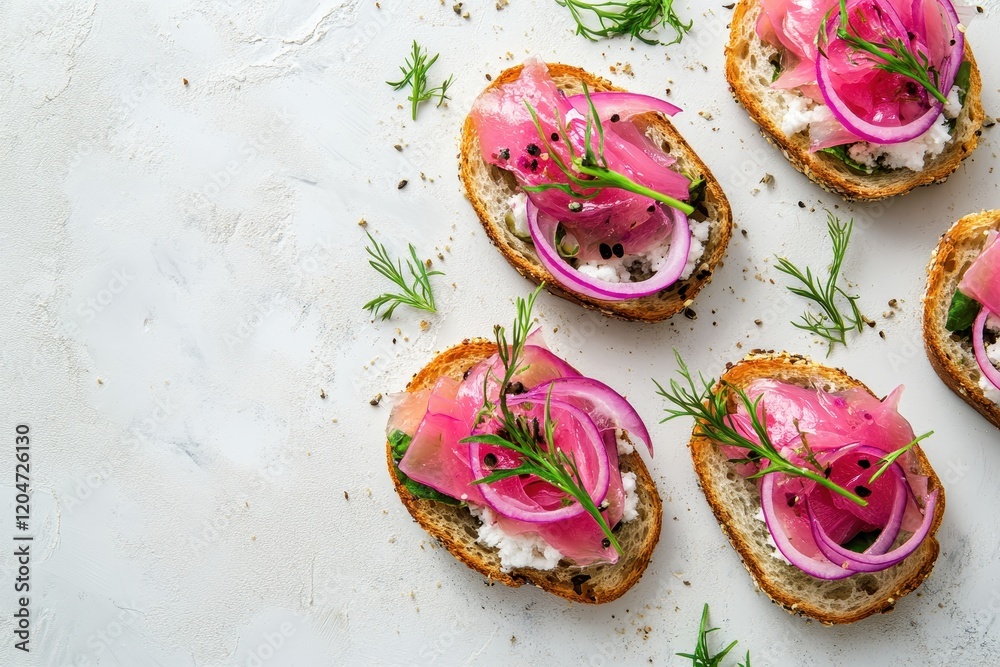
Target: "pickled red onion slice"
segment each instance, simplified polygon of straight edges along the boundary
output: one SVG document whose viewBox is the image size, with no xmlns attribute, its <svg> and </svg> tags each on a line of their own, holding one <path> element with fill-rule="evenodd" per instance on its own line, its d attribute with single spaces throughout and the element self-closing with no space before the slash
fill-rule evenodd
<svg viewBox="0 0 1000 667">
<path fill-rule="evenodd" d="M 976 359 L 981 371 L 986 379 L 998 390 L 1000 390 L 1000 371 L 994 366 L 987 353 L 985 342 L 985 329 L 987 325 L 987 321 L 993 313 L 984 307 L 977 318 L 973 326 L 973 347 Z"/>
<path fill-rule="evenodd" d="M 903 74 L 882 70 L 879 65 L 883 60 L 859 50 L 837 36 L 841 14 L 835 9 L 823 27 L 828 42 L 816 62 L 816 76 L 826 104 L 844 127 L 862 139 L 880 144 L 893 144 L 915 139 L 930 129 L 941 115 L 943 104 L 918 83 Z M 938 0 L 941 10 L 928 17 L 924 14 L 925 5 L 919 6 L 917 15 L 924 30 L 914 33 L 915 27 L 905 25 L 903 19 L 892 4 L 883 0 L 849 0 L 847 4 L 849 32 L 869 41 L 877 43 L 899 39 L 910 51 L 940 56 L 930 62 L 939 76 L 935 86 L 946 95 L 951 90 L 963 58 L 965 36 L 958 29 L 959 21 L 950 0 Z M 934 38 L 934 44 L 925 43 L 925 38 Z"/>
<path fill-rule="evenodd" d="M 597 299 L 609 301 L 634 299 L 658 293 L 677 282 L 684 273 L 691 244 L 691 235 L 686 216 L 676 209 L 667 209 L 667 213 L 673 217 L 668 258 L 664 266 L 649 279 L 637 282 L 624 282 L 616 283 L 589 276 L 572 266 L 556 250 L 556 234 L 561 221 L 535 208 L 530 199 L 527 207 L 529 230 L 539 258 L 544 267 L 563 285 L 574 292 Z"/>
<path fill-rule="evenodd" d="M 549 404 L 555 428 L 554 445 L 576 462 L 584 489 L 596 505 L 600 505 L 607 495 L 611 474 L 607 450 L 599 430 L 588 414 L 562 400 L 550 399 Z M 559 493 L 547 495 L 558 498 L 555 503 L 544 504 L 527 492 L 526 485 L 533 478 L 524 479 L 516 476 L 494 482 L 479 484 L 483 497 L 488 505 L 503 516 L 532 523 L 550 523 L 577 516 L 586 511 L 580 502 L 562 503 L 566 498 Z M 473 442 L 469 447 L 469 458 L 474 479 L 483 479 L 498 471 L 518 468 L 521 456 L 510 449 Z M 545 401 L 530 396 L 509 400 L 511 409 L 542 424 L 544 419 Z M 485 429 L 476 429 L 473 435 L 496 431 L 497 426 L 493 424 Z M 537 488 L 554 489 L 545 484 Z"/>
</svg>

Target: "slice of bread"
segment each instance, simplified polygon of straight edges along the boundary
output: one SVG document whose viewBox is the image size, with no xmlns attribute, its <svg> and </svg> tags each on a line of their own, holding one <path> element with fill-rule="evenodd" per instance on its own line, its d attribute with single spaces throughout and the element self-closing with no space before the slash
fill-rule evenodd
<svg viewBox="0 0 1000 667">
<path fill-rule="evenodd" d="M 979 384 L 981 373 L 972 348 L 971 340 L 955 335 L 946 328 L 947 319 L 953 297 L 966 270 L 984 249 L 987 231 L 1000 229 L 1000 209 L 967 216 L 956 222 L 942 238 L 934 252 L 928 267 L 928 283 L 924 298 L 923 337 L 930 362 L 943 381 L 957 394 L 1000 429 L 1000 406 L 986 397 Z"/>
<path fill-rule="evenodd" d="M 388 468 L 398 495 L 413 518 L 444 547 L 458 559 L 490 580 L 513 587 L 528 583 L 571 601 L 594 604 L 609 602 L 621 597 L 639 580 L 647 566 L 660 535 L 662 519 L 662 503 L 653 480 L 638 453 L 634 452 L 621 456 L 621 471 L 635 473 L 637 478 L 636 490 L 639 497 L 637 518 L 621 525 L 616 534 L 624 553 L 617 564 L 578 567 L 562 562 L 553 570 L 515 569 L 509 572 L 502 572 L 499 557 L 494 549 L 481 545 L 476 541 L 480 522 L 464 507 L 416 498 L 398 481 L 390 447 L 387 442 Z M 496 352 L 496 344 L 480 339 L 466 341 L 438 355 L 412 379 L 407 388 L 408 393 L 429 388 L 443 375 L 459 380 L 475 364 Z"/>
<path fill-rule="evenodd" d="M 789 136 L 782 131 L 781 120 L 787 111 L 787 105 L 771 84 L 774 71 L 772 61 L 778 54 L 776 47 L 761 41 L 755 30 L 760 11 L 760 0 L 740 0 L 735 9 L 730 28 L 730 39 L 726 49 L 726 75 L 735 99 L 745 108 L 766 139 L 782 151 L 793 166 L 824 189 L 842 196 L 847 200 L 879 200 L 908 192 L 916 187 L 945 181 L 977 146 L 984 115 L 981 99 L 982 81 L 971 47 L 966 41 L 965 57 L 972 65 L 969 89 L 951 142 L 940 155 L 928 161 L 920 173 L 905 169 L 881 171 L 871 175 L 860 174 L 835 157 L 822 152 L 810 153 L 808 131 Z"/>
<path fill-rule="evenodd" d="M 652 322 L 661 321 L 683 310 L 709 281 L 724 255 L 732 233 L 732 211 L 721 187 L 707 167 L 665 117 L 656 113 L 638 115 L 634 120 L 657 145 L 677 159 L 677 170 L 705 179 L 707 185 L 704 204 L 698 210 L 712 223 L 708 241 L 700 262 L 691 276 L 654 295 L 625 301 L 603 301 L 579 294 L 560 284 L 541 263 L 532 244 L 521 240 L 508 229 L 505 219 L 509 210 L 508 201 L 515 192 L 516 184 L 509 174 L 483 160 L 477 135 L 471 117 L 466 119 L 463 130 L 460 159 L 460 174 L 466 193 L 491 241 L 519 273 L 536 284 L 543 282 L 552 294 L 619 319 Z M 592 91 L 623 91 L 607 81 L 576 67 L 560 64 L 548 64 L 549 71 L 559 88 L 569 95 L 583 93 L 583 82 Z M 495 78 L 488 89 L 516 81 L 523 67 L 517 66 L 503 72 Z"/>
<path fill-rule="evenodd" d="M 890 612 L 900 598 L 919 586 L 930 573 L 939 552 L 939 546 L 935 536 L 943 515 L 945 503 L 943 489 L 939 496 L 930 533 L 917 550 L 899 564 L 881 572 L 857 574 L 839 581 L 827 581 L 815 578 L 782 560 L 768 543 L 769 533 L 765 523 L 756 517 L 761 507 L 757 484 L 739 475 L 713 441 L 693 435 L 690 446 L 700 485 L 723 531 L 739 554 L 756 585 L 775 602 L 791 613 L 807 616 L 827 625 L 856 622 L 877 612 Z M 826 391 L 836 391 L 865 386 L 842 371 L 819 365 L 804 357 L 785 354 L 754 353 L 728 370 L 720 380 L 745 390 L 755 379 L 767 378 Z M 929 477 L 929 491 L 942 486 L 922 451 L 916 446 L 914 450 L 918 472 Z"/>
</svg>

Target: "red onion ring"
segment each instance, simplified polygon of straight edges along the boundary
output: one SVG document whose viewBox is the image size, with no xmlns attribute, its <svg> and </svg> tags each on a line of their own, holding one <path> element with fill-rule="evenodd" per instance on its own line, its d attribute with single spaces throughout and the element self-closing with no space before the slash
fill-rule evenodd
<svg viewBox="0 0 1000 667">
<path fill-rule="evenodd" d="M 543 401 L 548 396 L 571 404 L 585 411 L 595 423 L 600 431 L 619 429 L 637 437 L 645 444 L 652 457 L 653 451 L 651 437 L 642 419 L 632 405 L 623 396 L 607 385 L 591 378 L 581 377 L 564 377 L 552 381 L 546 385 L 539 385 L 523 396 Z"/>
<path fill-rule="evenodd" d="M 600 300 L 615 301 L 639 298 L 655 294 L 677 282 L 683 273 L 687 262 L 691 244 L 691 233 L 687 218 L 680 210 L 664 207 L 673 215 L 674 225 L 671 233 L 669 253 L 666 265 L 651 278 L 640 282 L 615 283 L 590 277 L 569 265 L 555 250 L 555 236 L 559 221 L 552 217 L 539 212 L 529 198 L 526 207 L 529 230 L 541 263 L 563 286 L 579 294 Z"/>
<path fill-rule="evenodd" d="M 836 90 L 830 68 L 829 58 L 821 55 L 816 61 L 817 81 L 826 103 L 836 118 L 849 130 L 862 139 L 879 144 L 889 144 L 905 142 L 920 136 L 929 130 L 941 115 L 944 104 L 932 97 L 934 101 L 924 114 L 905 125 L 893 127 L 877 125 L 858 116 L 839 95 Z M 949 56 L 944 60 L 944 67 L 939 79 L 939 86 L 946 94 L 952 88 L 964 55 L 964 35 L 956 28 L 959 22 L 955 9 L 950 0 L 941 0 L 942 9 L 952 23 L 953 42 Z M 876 0 L 848 0 L 848 11 L 862 2 L 871 2 L 878 7 L 899 35 L 906 36 L 908 32 L 893 6 L 888 3 L 881 3 Z M 828 45 L 839 39 L 836 35 L 839 24 L 839 12 L 835 12 L 836 20 L 827 21 L 826 26 Z"/>
<path fill-rule="evenodd" d="M 973 326 L 973 347 L 978 365 L 985 378 L 998 390 L 1000 390 L 1000 371 L 997 370 L 989 358 L 986 350 L 984 333 L 989 316 L 994 314 L 985 307 L 983 307 Z"/>
<path fill-rule="evenodd" d="M 809 504 L 808 494 L 803 499 L 808 525 L 822 558 L 806 556 L 793 545 L 784 531 L 774 504 L 775 474 L 765 475 L 761 485 L 761 503 L 768 529 L 780 552 L 795 566 L 814 577 L 829 580 L 841 579 L 860 572 L 877 572 L 888 568 L 902 561 L 917 549 L 929 532 L 932 522 L 938 491 L 927 496 L 922 524 L 904 544 L 890 551 L 900 531 L 908 500 L 912 495 L 902 466 L 895 462 L 890 465 L 885 474 L 894 484 L 893 506 L 878 538 L 865 552 L 860 554 L 843 547 L 829 536 Z M 848 454 L 861 454 L 880 459 L 887 453 L 871 446 L 849 445 L 838 451 L 831 464 Z"/>
<path fill-rule="evenodd" d="M 799 551 L 788 539 L 783 528 L 782 522 L 773 504 L 774 480 L 765 488 L 763 484 L 761 489 L 762 505 L 769 531 L 784 556 L 797 567 L 816 577 L 826 579 L 838 579 L 856 573 L 855 568 L 845 568 L 837 564 L 843 562 L 843 558 L 826 560 L 826 554 L 819 558 L 808 556 Z M 896 492 L 893 498 L 893 504 L 880 535 L 866 553 L 881 554 L 887 552 L 898 535 L 905 512 L 908 496 L 905 476 L 899 464 L 893 464 L 886 473 L 895 482 Z M 833 465 L 845 457 L 858 454 L 879 460 L 887 453 L 877 448 L 854 443 L 836 450 L 826 464 Z M 808 490 L 803 498 L 809 520 L 818 520 L 808 506 Z M 771 495 L 768 499 L 767 507 L 763 507 L 766 493 Z M 776 475 L 766 475 L 765 480 Z"/>
<path fill-rule="evenodd" d="M 823 554 L 834 562 L 842 562 L 845 567 L 856 572 L 877 572 L 898 564 L 916 550 L 928 534 L 933 523 L 934 513 L 939 491 L 935 490 L 927 496 L 924 509 L 924 518 L 918 530 L 911 535 L 904 544 L 893 550 L 883 554 L 877 554 L 866 552 L 862 554 L 843 548 L 828 536 L 817 519 L 809 513 L 811 531 L 817 545 Z"/>
<path fill-rule="evenodd" d="M 836 580 L 846 578 L 855 573 L 851 570 L 843 568 L 827 560 L 819 560 L 805 555 L 792 545 L 786 533 L 781 528 L 774 505 L 774 486 L 777 473 L 766 474 L 762 479 L 760 489 L 761 505 L 768 530 L 782 555 L 794 566 L 813 577 L 826 580 Z"/>
<path fill-rule="evenodd" d="M 682 109 L 664 100 L 654 97 L 635 93 L 621 92 L 589 92 L 590 97 L 599 118 L 604 122 L 614 115 L 619 115 L 619 122 L 629 120 L 634 116 L 649 112 L 658 112 L 670 117 L 680 113 Z M 567 98 L 577 111 L 586 116 L 589 110 L 586 100 L 586 95 L 578 94 Z"/>
<path fill-rule="evenodd" d="M 478 485 L 486 503 L 498 513 L 509 518 L 530 523 L 550 523 L 576 517 L 587 510 L 578 502 L 554 510 L 542 507 L 528 498 L 516 477 L 489 484 Z M 598 428 L 586 412 L 560 400 L 551 399 L 549 404 L 551 409 L 567 413 L 583 427 L 587 437 L 578 444 L 591 446 L 597 474 L 590 488 L 585 489 L 595 504 L 600 505 L 607 495 L 610 484 L 610 464 L 606 447 Z M 484 445 L 474 441 L 470 446 L 470 463 L 475 480 L 485 478 L 500 468 L 489 469 L 484 466 L 481 451 Z M 522 395 L 508 400 L 512 407 L 525 402 L 538 402 L 537 398 L 528 400 Z M 505 450 L 513 456 L 514 452 Z M 578 456 L 577 463 L 581 463 Z"/>
</svg>

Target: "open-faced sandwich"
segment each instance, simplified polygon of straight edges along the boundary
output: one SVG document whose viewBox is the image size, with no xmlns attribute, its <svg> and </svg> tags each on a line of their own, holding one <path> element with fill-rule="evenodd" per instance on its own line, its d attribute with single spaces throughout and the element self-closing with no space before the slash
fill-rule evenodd
<svg viewBox="0 0 1000 667">
<path fill-rule="evenodd" d="M 902 596 L 917 588 L 930 573 L 940 549 L 935 535 L 944 513 L 944 492 L 908 422 L 898 412 L 901 387 L 880 401 L 865 386 L 842 371 L 817 365 L 801 356 L 754 354 L 729 369 L 718 383 L 694 379 L 681 361 L 681 380 L 660 391 L 669 402 L 668 417 L 696 416 L 690 447 L 700 485 L 716 517 L 758 587 L 786 610 L 829 624 L 853 623 L 877 612 L 890 611 Z"/>
<path fill-rule="evenodd" d="M 733 17 L 727 53 L 727 77 L 734 94 L 770 142 L 776 145 L 796 168 L 822 187 L 851 200 L 876 200 L 904 193 L 916 187 L 946 180 L 976 147 L 984 115 L 980 99 L 981 79 L 961 21 L 977 10 L 956 5 L 950 0 L 740 0 Z"/>
<path fill-rule="evenodd" d="M 928 268 L 929 278 L 924 300 L 924 340 L 931 364 L 946 384 L 1000 429 L 1000 241 L 1000 209 L 968 216 L 958 221 L 941 239 Z"/>
<path fill-rule="evenodd" d="M 681 110 L 658 98 L 625 92 L 579 68 L 529 59 L 524 65 L 503 71 L 477 99 L 462 131 L 461 174 L 467 195 L 491 240 L 522 275 L 546 286 L 552 293 L 614 317 L 630 320 L 660 321 L 682 311 L 708 282 L 725 252 L 732 231 L 732 211 L 717 180 L 666 118 Z"/>
<path fill-rule="evenodd" d="M 414 519 L 458 559 L 492 580 L 514 587 L 526 582 L 578 603 L 604 603 L 620 597 L 640 579 L 660 535 L 662 504 L 653 481 L 632 443 L 640 443 L 652 453 L 651 441 L 644 423 L 626 399 L 605 384 L 583 375 L 547 349 L 538 332 L 528 335 L 534 294 L 526 303 L 518 298 L 518 314 L 509 342 L 504 328 L 496 327 L 496 343 L 481 340 L 467 341 L 438 355 L 413 380 L 395 405 L 388 424 L 388 465 L 397 493 Z"/>
</svg>

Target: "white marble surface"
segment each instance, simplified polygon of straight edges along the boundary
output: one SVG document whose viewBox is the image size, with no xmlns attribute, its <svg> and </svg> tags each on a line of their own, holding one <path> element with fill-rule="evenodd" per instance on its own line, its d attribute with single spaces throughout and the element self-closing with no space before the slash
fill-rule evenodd
<svg viewBox="0 0 1000 667">
<path fill-rule="evenodd" d="M 13 0 L 0 6 L 0 183 L 0 273 L 7 303 L 0 325 L 0 399 L 4 442 L 12 443 L 15 423 L 30 423 L 33 439 L 32 653 L 13 651 L 11 585 L 0 586 L 0 665 L 160 665 L 507 664 L 680 664 L 672 654 L 692 648 L 701 605 L 709 601 L 720 640 L 737 638 L 758 665 L 992 664 L 1000 653 L 1000 569 L 996 509 L 1000 504 L 1000 434 L 939 383 L 922 352 L 918 322 L 925 263 L 938 236 L 963 213 L 997 207 L 997 130 L 985 130 L 980 148 L 949 182 L 886 204 L 849 206 L 812 186 L 767 145 L 730 97 L 722 74 L 724 33 L 731 13 L 718 2 L 678 2 L 696 28 L 683 45 L 667 49 L 620 41 L 593 44 L 573 35 L 570 18 L 552 1 L 466 2 L 467 20 L 436 0 L 294 0 L 241 2 Z M 628 394 L 652 428 L 658 451 L 652 467 L 666 505 L 662 541 L 644 578 L 623 600 L 598 608 L 573 605 L 535 590 L 492 587 L 434 545 L 398 503 L 385 472 L 382 432 L 389 408 L 369 406 L 372 395 L 400 390 L 431 353 L 511 319 L 511 300 L 529 287 L 487 242 L 455 178 L 458 127 L 486 76 L 533 54 L 586 67 L 638 92 L 662 94 L 686 108 L 677 125 L 716 173 L 732 201 L 739 226 L 723 268 L 695 304 L 699 318 L 649 326 L 608 321 L 546 295 L 538 310 L 552 346 L 579 367 Z M 662 409 L 649 378 L 667 379 L 674 370 L 671 347 L 711 374 L 755 346 L 823 355 L 823 347 L 788 323 L 804 306 L 786 293 L 772 260 L 776 252 L 818 267 L 828 261 L 823 208 L 857 218 L 856 240 L 844 269 L 885 338 L 870 330 L 830 358 L 883 393 L 904 382 L 903 409 L 919 432 L 936 429 L 928 454 L 947 485 L 948 507 L 934 576 L 890 613 L 849 627 L 827 628 L 787 615 L 755 591 L 697 489 L 685 446 L 690 423 L 657 424 Z M 397 252 L 410 240 L 448 274 L 434 281 L 441 307 L 424 331 L 419 314 L 400 310 L 391 323 L 371 322 L 360 306 L 385 286 L 365 264 L 360 218 Z M 423 108 L 416 124 L 384 81 L 394 76 L 414 37 L 441 57 L 433 76 L 456 73 L 453 100 L 446 109 Z M 985 75 L 987 112 L 999 111 L 998 3 L 994 0 L 969 33 Z M 12 472 L 3 472 L 2 539 L 10 539 L 13 508 Z M 12 548 L 1 548 L 2 581 L 12 578 Z M 609 72 L 615 63 L 631 63 L 634 77 Z M 893 297 L 902 305 L 894 318 L 880 317 Z M 0 468 L 14 470 L 7 444 Z"/>
</svg>

